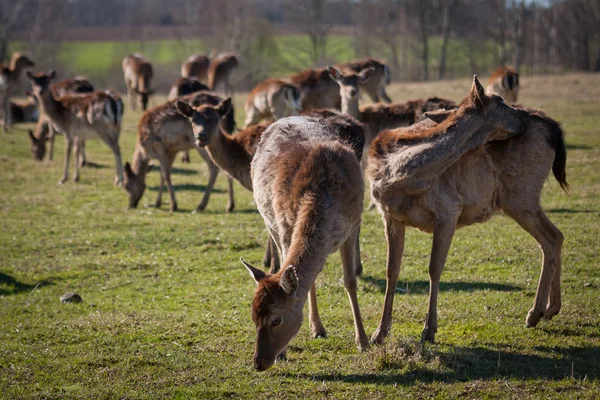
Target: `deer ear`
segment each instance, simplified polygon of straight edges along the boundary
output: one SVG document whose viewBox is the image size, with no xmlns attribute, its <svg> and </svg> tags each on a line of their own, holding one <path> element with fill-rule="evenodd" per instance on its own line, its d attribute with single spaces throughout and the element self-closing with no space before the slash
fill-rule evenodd
<svg viewBox="0 0 600 400">
<path fill-rule="evenodd" d="M 242 258 L 240 258 L 240 262 L 241 261 L 248 271 L 250 275 L 255 281 L 257 283 L 261 280 L 265 278 L 266 276 L 265 272 L 253 266 Z"/>
<path fill-rule="evenodd" d="M 469 96 L 477 108 L 481 108 L 485 105 L 487 101 L 487 97 L 485 91 L 483 87 L 480 83 L 476 75 L 474 75 L 472 87 Z"/>
<path fill-rule="evenodd" d="M 428 111 L 423 114 L 424 116 L 425 117 L 437 123 L 440 123 L 447 119 L 453 111 L 454 110 L 446 110 L 441 109 L 433 111 Z"/>
<path fill-rule="evenodd" d="M 126 162 L 124 166 L 124 170 L 125 174 L 129 177 L 133 176 L 134 174 L 132 170 L 131 166 L 129 162 Z"/>
<path fill-rule="evenodd" d="M 373 67 L 369 67 L 369 68 L 364 69 L 360 72 L 359 77 L 359 79 L 360 83 L 364 83 L 369 80 L 372 76 L 375 70 Z"/>
<path fill-rule="evenodd" d="M 291 296 L 295 293 L 298 287 L 298 278 L 294 266 L 288 265 L 284 270 L 281 276 L 280 285 L 287 294 Z"/>
<path fill-rule="evenodd" d="M 334 67 L 328 66 L 327 69 L 329 73 L 329 76 L 335 81 L 339 81 L 342 79 L 342 75 L 340 71 Z"/>
<path fill-rule="evenodd" d="M 194 111 L 192 106 L 186 103 L 181 101 L 177 101 L 176 104 L 176 108 L 178 112 L 182 115 L 187 118 L 190 118 L 193 114 Z"/>
<path fill-rule="evenodd" d="M 232 100 L 230 97 L 220 102 L 217 108 L 218 113 L 222 116 L 228 114 L 231 109 L 232 105 Z"/>
</svg>

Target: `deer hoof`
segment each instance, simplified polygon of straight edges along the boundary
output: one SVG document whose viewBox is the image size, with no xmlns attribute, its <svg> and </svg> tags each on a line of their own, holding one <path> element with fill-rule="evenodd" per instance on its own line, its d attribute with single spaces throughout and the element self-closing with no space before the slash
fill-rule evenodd
<svg viewBox="0 0 600 400">
<path fill-rule="evenodd" d="M 317 326 L 311 326 L 311 331 L 313 335 L 314 338 L 326 338 L 327 336 L 327 334 L 325 328 L 321 325 Z"/>
<path fill-rule="evenodd" d="M 114 182 L 115 186 L 117 187 L 121 187 L 123 183 L 123 178 L 115 177 Z"/>
<path fill-rule="evenodd" d="M 560 310 L 560 305 L 556 306 L 549 306 L 546 310 L 545 314 L 544 315 L 544 319 L 549 320 L 551 320 L 554 316 L 558 314 Z"/>
<path fill-rule="evenodd" d="M 435 330 L 426 328 L 422 331 L 421 339 L 421 343 L 429 342 L 430 343 L 434 343 L 435 337 Z"/>
<path fill-rule="evenodd" d="M 373 333 L 373 334 L 371 338 L 371 343 L 376 344 L 382 344 L 388 332 L 387 332 L 380 327 Z"/>
<path fill-rule="evenodd" d="M 177 211 L 178 209 L 178 207 L 176 203 L 173 203 L 170 208 L 170 212 L 172 213 Z"/>
<path fill-rule="evenodd" d="M 58 185 L 60 185 L 64 184 L 67 180 L 67 178 L 66 177 L 62 177 L 58 182 Z"/>
<path fill-rule="evenodd" d="M 537 310 L 533 307 L 528 313 L 526 320 L 526 327 L 530 328 L 531 327 L 535 327 L 543 316 L 544 316 L 544 312 L 542 311 Z"/>
<path fill-rule="evenodd" d="M 75 175 L 77 176 L 73 176 L 73 182 L 78 182 L 79 180 L 79 175 Z"/>
<path fill-rule="evenodd" d="M 233 203 L 232 204 L 228 204 L 228 206 L 226 208 L 226 212 L 232 212 L 234 210 L 235 206 Z"/>
<path fill-rule="evenodd" d="M 365 340 L 361 340 L 357 339 L 357 347 L 360 353 L 368 350 L 370 347 L 368 340 L 364 339 Z"/>
</svg>

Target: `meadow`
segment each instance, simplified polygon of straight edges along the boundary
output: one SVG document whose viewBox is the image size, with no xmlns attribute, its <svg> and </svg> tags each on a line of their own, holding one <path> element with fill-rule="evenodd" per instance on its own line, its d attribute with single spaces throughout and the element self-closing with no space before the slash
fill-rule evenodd
<svg viewBox="0 0 600 400">
<path fill-rule="evenodd" d="M 287 360 L 260 374 L 252 366 L 254 327 L 250 317 L 250 305 L 255 285 L 239 261 L 240 256 L 259 266 L 267 231 L 249 193 L 235 183 L 236 210 L 226 214 L 226 181 L 221 173 L 206 212 L 191 215 L 203 193 L 208 173 L 199 156 L 191 152 L 192 164 L 177 164 L 172 178 L 181 211 L 171 214 L 166 203 L 159 209 L 150 208 L 158 189 L 159 171 L 150 171 L 147 190 L 137 210 L 126 210 L 127 197 L 123 189 L 113 187 L 114 162 L 109 150 L 99 141 L 87 142 L 89 166 L 82 169 L 80 182 L 57 185 L 62 169 L 63 142 L 59 136 L 54 161 L 33 162 L 26 133 L 19 125 L 0 138 L 0 399 L 124 398 L 129 399 L 181 398 L 440 398 L 597 398 L 600 388 L 600 111 L 600 75 L 569 74 L 560 76 L 522 77 L 521 103 L 543 109 L 562 124 L 568 145 L 567 176 L 572 192 L 567 196 L 551 176 L 546 183 L 542 201 L 545 211 L 564 234 L 562 287 L 564 308 L 552 321 L 543 321 L 535 328 L 525 329 L 525 316 L 532 305 L 541 266 L 541 253 L 536 242 L 511 219 L 500 215 L 488 222 L 457 231 L 441 281 L 436 344 L 418 344 L 427 306 L 428 277 L 427 268 L 432 236 L 408 229 L 405 253 L 396 295 L 392 331 L 385 344 L 359 354 L 355 348 L 352 316 L 343 284 L 339 254 L 331 255 L 317 281 L 320 310 L 328 338 L 311 339 L 307 321 L 289 349 Z M 376 211 L 364 211 L 361 235 L 363 274 L 359 280 L 359 301 L 368 335 L 378 326 L 383 300 L 386 248 L 381 219 Z M 469 91 L 470 79 L 429 83 L 392 85 L 390 93 L 395 102 L 435 95 L 459 101 Z M 121 138 L 123 159 L 131 160 L 140 113 L 126 112 Z M 58 297 L 73 290 L 84 298 L 81 304 L 61 304 Z M 244 92 L 235 97 L 236 119 L 242 125 Z"/>
</svg>

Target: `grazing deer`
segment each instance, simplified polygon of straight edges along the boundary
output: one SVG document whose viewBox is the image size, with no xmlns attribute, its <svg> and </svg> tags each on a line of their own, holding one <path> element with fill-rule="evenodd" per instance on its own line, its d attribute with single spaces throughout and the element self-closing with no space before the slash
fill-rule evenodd
<svg viewBox="0 0 600 400">
<path fill-rule="evenodd" d="M 231 97 L 233 94 L 233 88 L 230 82 L 231 77 L 237 68 L 238 66 L 238 61 L 236 56 L 231 53 L 220 53 L 211 60 L 208 71 L 208 85 L 211 90 L 222 93 L 227 96 Z"/>
<path fill-rule="evenodd" d="M 488 85 L 486 89 L 489 96 L 490 95 L 494 94 L 503 98 L 508 103 L 513 103 L 517 101 L 519 86 L 519 75 L 516 70 L 510 67 L 505 66 L 497 69 L 490 77 L 488 81 Z"/>
<path fill-rule="evenodd" d="M 301 112 L 300 97 L 300 92 L 295 86 L 279 79 L 267 79 L 254 87 L 249 95 L 245 104 L 245 110 L 246 114 L 245 123 L 246 127 L 257 124 L 262 119 L 269 119 L 276 120 L 288 116 L 296 115 Z"/>
<path fill-rule="evenodd" d="M 344 282 L 350 301 L 355 323 L 355 340 L 360 351 L 368 348 L 368 339 L 365 333 L 358 305 L 356 276 L 359 265 L 356 244 L 363 205 L 364 185 L 359 163 L 354 153 L 318 118 L 304 117 L 288 117 L 275 122 L 264 132 L 252 162 L 252 180 L 255 201 L 268 229 L 280 250 L 283 268 L 277 274 L 267 274 L 242 260 L 257 284 L 252 305 L 252 316 L 257 332 L 254 355 L 254 367 L 261 372 L 273 365 L 277 357 L 284 354 L 287 346 L 302 326 L 304 304 L 308 299 L 311 326 L 314 330 L 321 321 L 313 319 L 316 308 L 315 281 L 330 253 L 340 249 L 344 271 Z"/>
<path fill-rule="evenodd" d="M 56 75 L 55 70 L 48 74 L 40 73 L 34 75 L 27 70 L 27 77 L 31 83 L 41 111 L 56 130 L 63 134 L 66 140 L 63 176 L 59 179 L 59 184 L 64 183 L 67 179 L 71 153 L 75 139 L 82 140 L 99 137 L 111 150 L 115 156 L 116 168 L 115 184 L 120 185 L 123 181 L 123 168 L 118 140 L 119 140 L 121 123 L 118 108 L 118 102 L 110 95 L 103 92 L 95 92 L 87 94 L 68 94 L 56 99 L 50 89 L 50 84 Z M 73 181 L 79 181 L 79 161 L 81 153 L 81 147 L 77 145 L 74 167 Z"/>
<path fill-rule="evenodd" d="M 137 99 L 140 99 L 142 110 L 146 111 L 148 104 L 149 96 L 154 92 L 151 88 L 151 81 L 153 77 L 153 70 L 152 66 L 148 60 L 144 58 L 140 53 L 126 55 L 122 63 L 122 67 L 127 91 L 129 106 L 131 111 L 135 111 L 137 107 Z"/>
<path fill-rule="evenodd" d="M 171 166 L 178 152 L 196 148 L 198 152 L 206 162 L 209 170 L 209 178 L 204 195 L 195 211 L 203 211 L 207 204 L 218 174 L 219 169 L 212 161 L 206 150 L 195 146 L 192 127 L 188 120 L 176 110 L 176 101 L 171 101 L 147 111 L 142 117 L 138 125 L 137 144 L 131 165 L 127 162 L 125 166 L 125 188 L 129 197 L 129 208 L 136 208 L 146 188 L 145 179 L 148 171 L 150 159 L 158 159 L 160 165 L 161 179 L 155 207 L 159 207 L 162 202 L 162 193 L 166 182 L 170 200 L 170 209 L 172 213 L 177 210 L 177 205 L 170 175 Z M 195 94 L 185 96 L 179 99 L 196 107 L 202 104 L 219 105 L 223 99 L 211 92 L 200 92 Z M 235 127 L 233 107 L 227 112 L 223 112 L 220 123 L 226 132 L 231 133 Z M 228 186 L 229 200 L 226 211 L 231 211 L 234 207 L 232 180 L 228 176 Z"/>
<path fill-rule="evenodd" d="M 320 69 L 308 69 L 293 75 L 287 79 L 291 84 L 297 87 L 300 92 L 300 105 L 305 112 L 312 109 L 340 109 L 341 105 L 340 90 L 338 84 L 330 78 L 330 74 L 326 68 Z"/>
<path fill-rule="evenodd" d="M 206 56 L 204 55 L 194 54 L 189 57 L 184 62 L 181 67 L 181 75 L 183 78 L 187 78 L 196 80 L 204 82 L 207 82 L 209 66 L 211 61 L 211 55 L 215 55 L 212 53 Z"/>
<path fill-rule="evenodd" d="M 346 74 L 358 74 L 367 69 L 372 68 L 371 78 L 360 83 L 360 88 L 363 93 L 367 94 L 372 101 L 376 103 L 382 101 L 386 103 L 390 103 L 392 102 L 385 90 L 387 85 L 390 83 L 390 72 L 388 66 L 381 62 L 370 58 L 369 59 L 354 61 L 336 65 L 335 68 Z"/>
<path fill-rule="evenodd" d="M 0 127 L 5 133 L 11 125 L 11 115 L 12 117 L 10 102 L 11 93 L 15 85 L 19 80 L 23 71 L 33 67 L 36 65 L 31 60 L 21 53 L 15 51 L 11 58 L 10 65 L 7 67 L 0 65 Z"/>
<path fill-rule="evenodd" d="M 476 77 L 471 92 L 456 111 L 440 110 L 425 114 L 440 124 L 426 120 L 411 127 L 387 131 L 380 134 L 371 145 L 367 173 L 371 181 L 371 194 L 383 217 L 388 246 L 385 299 L 381 321 L 372 338 L 374 342 L 380 343 L 390 331 L 393 299 L 403 253 L 406 225 L 428 232 L 433 232 L 433 243 L 429 267 L 430 286 L 428 311 L 421 340 L 433 342 L 437 328 L 437 301 L 440 278 L 455 230 L 461 227 L 487 221 L 494 213 L 501 211 L 511 217 L 539 242 L 543 253 L 543 266 L 534 304 L 526 319 L 527 326 L 535 326 L 542 317 L 549 319 L 559 312 L 561 305 L 560 283 L 562 234 L 552 223 L 541 209 L 540 197 L 543 186 L 551 169 L 563 190 L 568 191 L 565 172 L 566 154 L 562 131 L 557 123 L 539 111 L 508 107 L 498 95 L 487 96 Z"/>
</svg>

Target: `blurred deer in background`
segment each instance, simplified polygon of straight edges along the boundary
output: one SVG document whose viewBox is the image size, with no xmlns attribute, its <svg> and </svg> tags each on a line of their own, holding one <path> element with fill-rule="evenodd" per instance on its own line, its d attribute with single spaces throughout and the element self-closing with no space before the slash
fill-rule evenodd
<svg viewBox="0 0 600 400">
<path fill-rule="evenodd" d="M 151 81 L 153 77 L 153 69 L 151 63 L 139 53 L 135 53 L 126 56 L 123 61 L 122 66 L 127 92 L 130 110 L 135 111 L 137 107 L 138 97 L 141 104 L 142 110 L 147 111 L 149 96 L 154 92 L 151 88 Z"/>
</svg>

